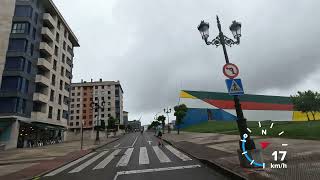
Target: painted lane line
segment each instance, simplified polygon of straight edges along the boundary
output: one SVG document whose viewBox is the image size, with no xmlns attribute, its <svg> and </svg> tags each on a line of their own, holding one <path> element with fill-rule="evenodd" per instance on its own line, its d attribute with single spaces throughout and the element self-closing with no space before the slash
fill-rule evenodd
<svg viewBox="0 0 320 180">
<path fill-rule="evenodd" d="M 103 156 L 107 153 L 108 153 L 108 151 L 104 151 L 100 153 L 96 156 L 87 161 L 74 169 L 69 172 L 70 173 L 74 173 L 79 172 L 94 162 Z"/>
<path fill-rule="evenodd" d="M 123 171 L 117 172 L 117 174 L 115 176 L 113 180 L 117 180 L 118 176 L 122 175 L 137 174 L 148 173 L 153 172 L 170 171 L 175 170 L 190 169 L 195 168 L 199 168 L 202 166 L 200 165 L 189 165 L 187 166 L 183 166 L 169 167 L 161 168 L 149 169 L 135 170 L 127 171 Z"/>
<path fill-rule="evenodd" d="M 78 159 L 77 160 L 70 163 L 66 165 L 51 172 L 45 175 L 46 176 L 53 176 L 69 168 L 82 161 L 83 160 L 84 160 L 95 154 L 97 152 L 94 152 L 90 153 Z"/>
<path fill-rule="evenodd" d="M 261 129 L 261 122 L 259 120 L 258 124 L 259 122 L 259 126 Z"/>
<path fill-rule="evenodd" d="M 288 146 L 288 144 L 282 144 L 282 146 Z"/>
<path fill-rule="evenodd" d="M 118 144 L 113 147 L 116 148 L 117 148 L 121 145 L 119 144 Z"/>
<path fill-rule="evenodd" d="M 122 149 L 118 149 L 114 151 L 102 161 L 95 167 L 93 168 L 94 170 L 98 169 L 102 169 L 109 164 L 112 160 L 121 150 Z"/>
<path fill-rule="evenodd" d="M 271 123 L 270 129 L 271 128 L 272 130 L 274 123 Z"/>
<path fill-rule="evenodd" d="M 153 146 L 153 149 L 156 154 L 156 156 L 157 156 L 161 163 L 167 163 L 172 161 L 165 155 L 165 153 L 157 146 Z"/>
<path fill-rule="evenodd" d="M 278 134 L 280 136 L 285 132 L 283 131 Z"/>
<path fill-rule="evenodd" d="M 245 151 L 241 154 L 243 155 L 247 153 L 247 151 Z"/>
<path fill-rule="evenodd" d="M 247 130 L 251 133 L 252 132 L 251 129 L 247 128 Z"/>
<path fill-rule="evenodd" d="M 254 162 L 254 161 L 253 159 L 250 164 L 251 166 Z"/>
<path fill-rule="evenodd" d="M 174 148 L 172 146 L 168 145 L 164 146 L 171 152 L 183 161 L 188 161 L 193 160 L 187 156 Z"/>
<path fill-rule="evenodd" d="M 239 141 L 246 142 L 246 140 L 245 140 L 241 140 Z"/>
<path fill-rule="evenodd" d="M 135 139 L 135 140 L 131 146 L 132 148 L 134 146 L 138 138 L 138 135 Z"/>
<path fill-rule="evenodd" d="M 131 148 L 127 149 L 125 153 L 120 160 L 116 166 L 116 167 L 123 166 L 127 166 L 130 160 L 132 153 L 134 149 L 135 148 Z"/>
<path fill-rule="evenodd" d="M 140 147 L 139 161 L 139 165 L 148 164 L 149 164 L 149 159 L 146 147 Z"/>
</svg>

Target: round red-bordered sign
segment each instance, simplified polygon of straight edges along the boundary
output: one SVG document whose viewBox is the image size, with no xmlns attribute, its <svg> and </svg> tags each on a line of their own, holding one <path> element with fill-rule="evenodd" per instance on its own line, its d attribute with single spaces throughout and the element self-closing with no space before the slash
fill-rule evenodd
<svg viewBox="0 0 320 180">
<path fill-rule="evenodd" d="M 239 74 L 239 69 L 235 64 L 229 63 L 227 65 L 226 63 L 223 67 L 223 72 L 225 76 L 231 79 L 232 79 L 236 78 Z"/>
</svg>

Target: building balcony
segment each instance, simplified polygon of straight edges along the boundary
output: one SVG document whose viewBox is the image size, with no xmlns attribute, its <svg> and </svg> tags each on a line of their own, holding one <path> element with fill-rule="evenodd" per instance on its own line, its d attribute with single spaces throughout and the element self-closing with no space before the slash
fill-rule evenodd
<svg viewBox="0 0 320 180">
<path fill-rule="evenodd" d="M 50 71 L 51 68 L 52 70 L 52 66 L 50 62 L 43 58 L 39 58 L 37 64 L 37 66 L 41 68 L 42 69 L 47 70 L 45 71 Z"/>
<path fill-rule="evenodd" d="M 35 80 L 36 83 L 40 83 L 48 87 L 50 86 L 50 80 L 46 77 L 42 75 L 37 74 Z"/>
<path fill-rule="evenodd" d="M 47 43 L 45 42 L 40 42 L 40 48 L 39 46 L 40 51 L 48 56 L 52 56 L 54 52 L 53 48 Z"/>
<path fill-rule="evenodd" d="M 33 101 L 39 102 L 46 103 L 49 101 L 49 96 L 39 93 L 34 93 L 33 96 Z"/>
<path fill-rule="evenodd" d="M 44 38 L 45 39 L 49 41 L 49 42 L 53 42 L 55 39 L 55 37 L 49 28 L 45 27 L 43 27 L 41 31 L 41 33 Z"/>
<path fill-rule="evenodd" d="M 52 16 L 50 16 L 52 15 L 48 13 L 44 13 L 43 16 L 43 24 L 48 27 L 50 28 L 54 28 L 56 24 L 56 23 Z"/>
</svg>

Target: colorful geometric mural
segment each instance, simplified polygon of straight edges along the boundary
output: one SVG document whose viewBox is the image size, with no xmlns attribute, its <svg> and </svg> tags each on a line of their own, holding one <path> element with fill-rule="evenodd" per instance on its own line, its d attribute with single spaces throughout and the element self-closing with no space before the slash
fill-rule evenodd
<svg viewBox="0 0 320 180">
<path fill-rule="evenodd" d="M 215 92 L 195 91 L 181 90 L 180 95 L 179 104 L 186 104 L 188 108 L 188 111 L 184 121 L 183 127 L 209 120 L 226 121 L 232 121 L 236 120 L 236 112 L 235 112 L 233 96 L 231 96 L 227 93 Z M 261 121 L 265 120 L 282 121 L 307 121 L 307 117 L 305 113 L 299 112 L 293 110 L 293 106 L 289 97 L 276 96 L 254 95 L 244 94 L 246 95 L 239 96 L 244 115 L 248 121 Z M 320 113 L 316 114 L 316 119 L 320 119 Z M 312 117 L 310 114 L 309 116 L 311 119 Z"/>
</svg>

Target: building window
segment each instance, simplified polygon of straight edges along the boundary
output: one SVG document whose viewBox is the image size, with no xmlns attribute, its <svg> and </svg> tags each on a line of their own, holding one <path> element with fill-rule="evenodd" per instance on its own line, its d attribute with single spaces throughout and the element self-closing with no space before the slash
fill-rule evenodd
<svg viewBox="0 0 320 180">
<path fill-rule="evenodd" d="M 87 101 L 87 98 L 83 98 L 83 101 Z"/>
<path fill-rule="evenodd" d="M 34 19 L 33 20 L 36 25 L 38 22 L 38 18 L 39 16 L 37 12 L 35 12 Z"/>
<path fill-rule="evenodd" d="M 71 104 L 71 108 L 74 108 L 74 104 Z"/>
<path fill-rule="evenodd" d="M 111 105 L 111 102 L 108 102 L 108 105 Z"/>
<path fill-rule="evenodd" d="M 77 104 L 78 109 L 80 106 L 80 104 Z"/>
<path fill-rule="evenodd" d="M 36 40 L 36 30 L 37 29 L 33 28 L 32 35 L 33 40 Z"/>
<path fill-rule="evenodd" d="M 79 118 L 79 116 L 76 116 L 76 120 L 80 119 Z"/>
<path fill-rule="evenodd" d="M 62 62 L 65 63 L 65 54 L 62 54 Z"/>
<path fill-rule="evenodd" d="M 101 86 L 102 89 L 104 89 L 104 86 Z"/>
<path fill-rule="evenodd" d="M 25 80 L 24 91 L 24 93 L 28 93 L 29 87 L 29 80 Z"/>
<path fill-rule="evenodd" d="M 61 67 L 61 74 L 60 72 L 61 76 L 64 76 L 64 67 Z"/>
<path fill-rule="evenodd" d="M 91 126 L 92 125 L 92 121 L 89 121 L 89 125 Z"/>
<path fill-rule="evenodd" d="M 16 34 L 28 34 L 29 32 L 29 23 L 23 22 L 25 23 L 13 23 L 12 28 L 12 29 L 11 33 Z"/>
<path fill-rule="evenodd" d="M 58 61 L 54 60 L 53 64 L 53 68 L 56 72 L 57 66 L 57 62 Z"/>
<path fill-rule="evenodd" d="M 25 66 L 25 58 L 21 57 L 7 57 L 5 67 L 6 70 L 13 71 L 23 71 Z"/>
<path fill-rule="evenodd" d="M 66 50 L 66 42 L 64 40 L 63 45 L 63 49 Z"/>
<path fill-rule="evenodd" d="M 11 76 L 3 76 L 2 80 L 1 89 L 1 90 L 6 91 L 21 91 L 22 89 L 23 79 L 21 77 Z"/>
<path fill-rule="evenodd" d="M 108 114 L 108 117 L 111 117 L 111 114 Z"/>
<path fill-rule="evenodd" d="M 52 116 L 53 107 L 49 106 L 48 118 L 50 118 L 51 120 Z"/>
<path fill-rule="evenodd" d="M 111 111 L 111 108 L 108 108 L 108 111 Z"/>
<path fill-rule="evenodd" d="M 83 116 L 83 119 L 86 119 L 86 116 Z"/>
<path fill-rule="evenodd" d="M 28 41 L 25 39 L 10 39 L 8 49 L 8 51 L 12 51 L 27 52 L 28 45 Z"/>
<path fill-rule="evenodd" d="M 79 115 L 80 111 L 81 110 L 76 110 L 76 114 L 77 112 Z"/>
<path fill-rule="evenodd" d="M 57 77 L 53 74 L 52 73 L 51 84 L 51 85 L 55 86 L 56 78 Z"/>
<path fill-rule="evenodd" d="M 83 110 L 84 115 L 86 112 L 86 110 Z"/>
<path fill-rule="evenodd" d="M 95 86 L 95 89 L 98 89 L 98 86 Z"/>
<path fill-rule="evenodd" d="M 61 111 L 62 110 L 58 109 L 57 116 L 57 120 L 60 120 L 61 118 Z"/>
<path fill-rule="evenodd" d="M 112 99 L 110 98 L 112 97 L 108 96 L 108 100 Z"/>
<path fill-rule="evenodd" d="M 80 92 L 79 93 L 78 91 L 77 96 L 80 96 Z"/>
<path fill-rule="evenodd" d="M 30 46 L 30 56 L 33 56 L 34 52 L 34 45 L 32 43 Z"/>
<path fill-rule="evenodd" d="M 62 97 L 60 93 L 59 95 L 58 104 L 61 105 L 62 103 Z"/>
<path fill-rule="evenodd" d="M 111 94 L 111 91 L 108 91 L 108 94 Z"/>
<path fill-rule="evenodd" d="M 83 107 L 86 107 L 86 104 L 83 104 Z"/>
<path fill-rule="evenodd" d="M 69 126 L 73 126 L 73 122 L 71 122 L 70 121 Z"/>
<path fill-rule="evenodd" d="M 59 42 L 60 37 L 59 33 L 56 33 L 56 42 L 60 43 Z"/>
<path fill-rule="evenodd" d="M 60 82 L 59 89 L 62 90 L 63 90 L 63 81 L 61 79 Z"/>
<path fill-rule="evenodd" d="M 72 93 L 72 96 L 75 96 L 75 93 Z"/>
<path fill-rule="evenodd" d="M 68 37 L 68 33 L 66 29 L 65 29 L 64 33 L 64 37 L 67 38 Z"/>
<path fill-rule="evenodd" d="M 80 98 L 77 98 L 77 102 L 80 102 Z"/>
<path fill-rule="evenodd" d="M 33 10 L 31 6 L 20 5 L 16 5 L 15 10 L 14 16 L 19 17 L 32 17 Z"/>
<path fill-rule="evenodd" d="M 29 61 L 28 60 L 27 67 L 27 73 L 31 73 L 32 65 L 33 64 Z"/>
<path fill-rule="evenodd" d="M 54 90 L 51 90 L 50 95 L 50 101 L 52 101 L 53 103 L 54 99 Z"/>
<path fill-rule="evenodd" d="M 70 113 L 73 114 L 74 112 L 74 110 L 71 110 Z M 71 118 L 73 118 L 72 115 Z"/>
<path fill-rule="evenodd" d="M 79 122 L 76 122 L 76 126 L 79 126 Z"/>
<path fill-rule="evenodd" d="M 57 27 L 60 31 L 61 28 L 61 24 L 60 20 L 58 20 Z"/>
<path fill-rule="evenodd" d="M 56 45 L 55 47 L 55 56 L 58 56 L 59 50 L 59 49 Z"/>
<path fill-rule="evenodd" d="M 103 114 L 101 114 L 101 117 L 104 118 L 106 116 Z"/>
</svg>

